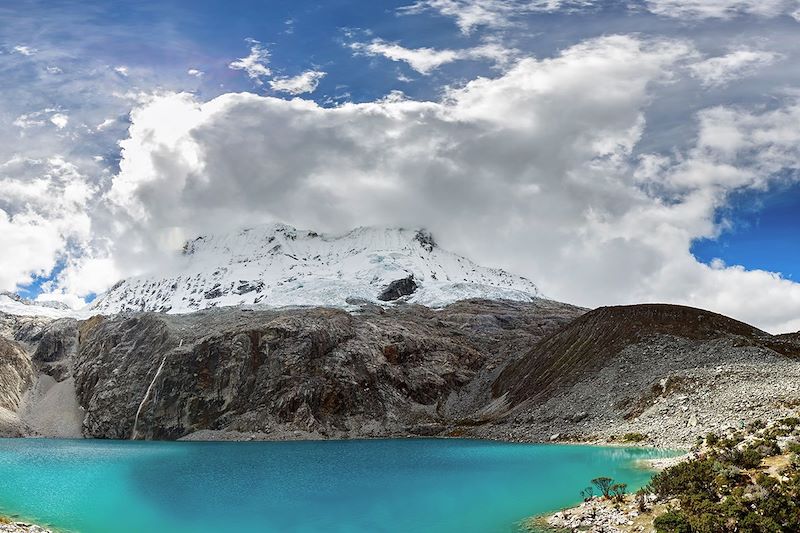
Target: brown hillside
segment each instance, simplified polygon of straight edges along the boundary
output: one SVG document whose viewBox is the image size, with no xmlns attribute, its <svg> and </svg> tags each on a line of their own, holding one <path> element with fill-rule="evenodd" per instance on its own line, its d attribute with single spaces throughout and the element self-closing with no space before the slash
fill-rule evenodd
<svg viewBox="0 0 800 533">
<path fill-rule="evenodd" d="M 733 337 L 741 346 L 754 345 L 765 347 L 786 356 L 800 356 L 800 345 L 791 338 L 773 336 L 752 326 L 719 314 L 689 307 L 663 304 L 644 304 L 640 305 L 605 307 L 599 308 L 580 317 L 537 343 L 529 353 L 503 370 L 493 384 L 492 391 L 494 398 L 508 393 L 508 400 L 512 407 L 528 400 L 543 401 L 558 391 L 577 383 L 584 376 L 595 373 L 604 367 L 612 358 L 629 345 L 640 343 L 656 336 L 672 336 L 699 341 L 706 341 L 723 337 Z"/>
</svg>

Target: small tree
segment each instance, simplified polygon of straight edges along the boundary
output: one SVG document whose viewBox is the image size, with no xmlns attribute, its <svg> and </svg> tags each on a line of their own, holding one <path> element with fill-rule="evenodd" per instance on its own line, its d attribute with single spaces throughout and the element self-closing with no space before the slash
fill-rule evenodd
<svg viewBox="0 0 800 533">
<path fill-rule="evenodd" d="M 580 491 L 581 498 L 585 501 L 588 501 L 592 499 L 593 495 L 593 487 L 589 486 Z"/>
<path fill-rule="evenodd" d="M 637 490 L 636 495 L 637 508 L 640 513 L 643 513 L 647 511 L 647 496 L 649 492 L 647 487 L 643 487 Z"/>
<path fill-rule="evenodd" d="M 617 483 L 610 486 L 609 491 L 614 498 L 617 502 L 622 502 L 626 494 L 627 488 L 627 484 L 623 483 Z"/>
<path fill-rule="evenodd" d="M 609 498 L 611 486 L 613 485 L 613 479 L 608 477 L 599 477 L 592 480 L 591 483 L 598 488 L 602 494 L 604 498 Z"/>
</svg>

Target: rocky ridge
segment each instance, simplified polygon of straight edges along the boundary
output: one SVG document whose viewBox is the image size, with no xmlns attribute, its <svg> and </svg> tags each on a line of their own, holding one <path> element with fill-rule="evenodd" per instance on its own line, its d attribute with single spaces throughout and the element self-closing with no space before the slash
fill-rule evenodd
<svg viewBox="0 0 800 533">
<path fill-rule="evenodd" d="M 755 419 L 785 416 L 800 399 L 800 345 L 786 336 L 774 336 L 732 319 L 705 311 L 686 307 L 656 304 L 601 308 L 586 314 L 543 340 L 525 355 L 507 366 L 492 385 L 494 401 L 491 405 L 494 422 L 491 429 L 478 430 L 476 434 L 490 436 L 499 433 L 512 440 L 583 440 L 608 441 L 627 433 L 646 434 L 648 444 L 671 447 L 687 447 L 699 435 L 741 425 Z"/>
<path fill-rule="evenodd" d="M 325 308 L 276 310 L 216 309 L 185 315 L 146 313 L 85 320 L 38 321 L 29 317 L 5 317 L 6 328 L 27 350 L 45 393 L 32 386 L 27 394 L 34 408 L 20 410 L 20 424 L 35 433 L 48 435 L 48 424 L 30 425 L 37 420 L 35 406 L 60 402 L 61 419 L 80 419 L 80 432 L 86 437 L 175 439 L 201 432 L 256 434 L 265 438 L 332 438 L 444 434 L 488 400 L 491 379 L 507 363 L 539 339 L 584 312 L 581 308 L 544 300 L 529 302 L 463 301 L 438 310 L 410 304 L 387 308 L 365 304 L 357 313 Z"/>
<path fill-rule="evenodd" d="M 466 436 L 519 441 L 574 440 L 608 442 L 627 432 L 643 433 L 648 444 L 683 448 L 708 431 L 738 426 L 754 419 L 781 416 L 800 400 L 800 362 L 795 355 L 798 348 L 792 336 L 773 336 L 731 319 L 692 308 L 650 305 L 586 310 L 545 300 L 530 302 L 467 300 L 437 310 L 405 303 L 386 307 L 364 303 L 356 311 L 326 308 L 267 310 L 220 308 L 190 314 L 138 313 L 79 320 L 0 316 L 0 331 L 12 356 L 1 361 L 0 374 L 16 382 L 16 396 L 9 395 L 3 433 L 114 438 L 176 439 L 181 438 L 285 439 L 408 436 Z"/>
</svg>

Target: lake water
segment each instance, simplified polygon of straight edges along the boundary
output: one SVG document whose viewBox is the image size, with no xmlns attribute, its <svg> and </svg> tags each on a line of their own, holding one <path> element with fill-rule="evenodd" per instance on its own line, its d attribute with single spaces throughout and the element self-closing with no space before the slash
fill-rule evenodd
<svg viewBox="0 0 800 533">
<path fill-rule="evenodd" d="M 638 459 L 669 456 L 670 452 L 642 449 L 516 444 L 466 440 L 432 440 L 428 439 L 265 443 L 140 442 L 80 440 L 0 439 L 0 513 L 13 514 L 63 529 L 87 533 L 253 531 L 276 532 L 512 532 L 523 518 L 579 502 L 579 492 L 593 478 L 606 474 L 635 488 L 646 483 L 651 473 L 636 465 Z"/>
</svg>

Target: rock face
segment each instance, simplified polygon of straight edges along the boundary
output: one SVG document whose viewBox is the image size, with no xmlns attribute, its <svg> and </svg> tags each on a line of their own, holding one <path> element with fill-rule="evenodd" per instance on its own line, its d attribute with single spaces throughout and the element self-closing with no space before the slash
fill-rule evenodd
<svg viewBox="0 0 800 533">
<path fill-rule="evenodd" d="M 23 393 L 32 384 L 34 376 L 32 364 L 23 347 L 17 342 L 0 337 L 0 407 L 15 412 L 19 405 Z"/>
<path fill-rule="evenodd" d="M 385 301 L 393 301 L 405 296 L 411 295 L 417 288 L 417 284 L 414 280 L 413 276 L 393 281 L 377 296 L 378 300 Z"/>
<path fill-rule="evenodd" d="M 4 357 L 2 393 L 10 400 L 0 418 L 0 436 L 21 436 L 28 435 L 58 437 L 80 437 L 83 415 L 77 402 L 72 375 L 72 362 L 78 346 L 78 322 L 72 318 L 55 320 L 41 316 L 11 315 L 0 313 L 0 346 L 13 347 L 3 351 L 12 355 L 8 358 Z"/>
<path fill-rule="evenodd" d="M 213 310 L 189 315 L 146 314 L 102 320 L 84 337 L 74 366 L 79 401 L 86 410 L 83 430 L 88 437 L 129 438 L 135 434 L 139 438 L 176 439 L 201 430 L 255 432 L 278 438 L 300 432 L 302 436 L 347 437 L 442 433 L 460 413 L 458 407 L 474 402 L 480 404 L 488 394 L 488 386 L 468 388 L 538 339 L 583 312 L 580 308 L 544 301 L 534 304 L 475 301 L 458 303 L 437 312 L 417 305 L 388 310 L 368 306 L 354 314 L 332 309 L 309 309 L 278 311 Z"/>
<path fill-rule="evenodd" d="M 573 306 L 539 299 L 532 302 L 466 300 L 438 309 L 405 303 L 383 307 L 364 301 L 356 311 L 327 308 L 263 310 L 229 307 L 188 314 L 136 313 L 78 321 L 0 315 L 0 378 L 2 385 L 0 433 L 128 439 L 229 438 L 293 439 L 410 436 L 463 436 L 532 441 L 593 438 L 604 439 L 630 432 L 647 434 L 647 442 L 669 446 L 689 446 L 698 435 L 757 419 L 779 417 L 800 401 L 800 342 L 796 335 L 774 336 L 721 315 L 679 306 L 649 305 L 602 308 L 589 312 Z"/>
</svg>

